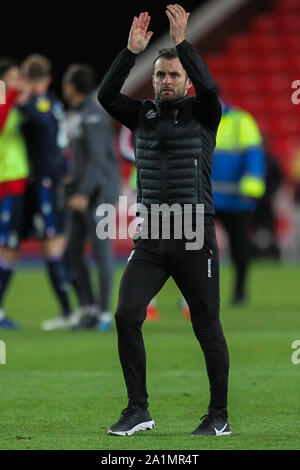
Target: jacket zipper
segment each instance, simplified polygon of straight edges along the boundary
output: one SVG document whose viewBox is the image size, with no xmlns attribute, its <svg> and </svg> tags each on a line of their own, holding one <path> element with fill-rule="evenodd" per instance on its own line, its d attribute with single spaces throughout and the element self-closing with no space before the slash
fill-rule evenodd
<svg viewBox="0 0 300 470">
<path fill-rule="evenodd" d="M 196 175 L 196 197 L 198 203 L 199 201 L 199 180 L 198 163 L 198 159 L 194 159 L 194 164 Z"/>
<path fill-rule="evenodd" d="M 167 195 L 166 194 L 166 177 L 165 173 L 166 165 L 165 156 L 163 156 L 162 161 L 162 187 L 163 201 L 165 201 Z"/>
</svg>

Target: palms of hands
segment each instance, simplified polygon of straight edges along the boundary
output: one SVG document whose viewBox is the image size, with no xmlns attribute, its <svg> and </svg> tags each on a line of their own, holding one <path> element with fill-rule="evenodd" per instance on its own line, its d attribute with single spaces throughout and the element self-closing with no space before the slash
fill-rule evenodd
<svg viewBox="0 0 300 470">
<path fill-rule="evenodd" d="M 134 17 L 129 36 L 128 43 L 128 49 L 135 54 L 139 54 L 145 50 L 154 32 L 148 30 L 150 19 L 148 12 L 143 12 L 138 17 Z M 178 3 L 173 5 L 168 5 L 166 12 L 170 23 L 170 35 L 173 42 L 177 45 L 185 39 L 185 32 L 187 27 L 187 23 L 190 13 L 187 13 Z"/>
</svg>

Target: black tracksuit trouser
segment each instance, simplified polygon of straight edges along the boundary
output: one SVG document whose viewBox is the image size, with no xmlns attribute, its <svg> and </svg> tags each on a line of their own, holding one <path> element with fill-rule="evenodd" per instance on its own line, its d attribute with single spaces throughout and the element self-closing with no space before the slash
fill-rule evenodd
<svg viewBox="0 0 300 470">
<path fill-rule="evenodd" d="M 142 332 L 142 325 L 146 317 L 146 307 L 163 286 L 171 275 L 188 303 L 190 309 L 192 326 L 197 339 L 204 353 L 210 388 L 210 399 L 209 410 L 227 410 L 229 355 L 220 320 L 219 311 L 220 300 L 219 293 L 219 257 L 214 225 L 205 225 L 204 245 L 201 250 L 185 250 L 186 239 L 154 240 L 138 240 L 132 252 L 122 277 L 120 285 L 118 305 L 115 318 L 118 335 L 118 342 L 119 354 L 128 394 L 129 403 L 136 404 L 147 404 L 148 395 L 146 385 L 146 356 Z"/>
</svg>

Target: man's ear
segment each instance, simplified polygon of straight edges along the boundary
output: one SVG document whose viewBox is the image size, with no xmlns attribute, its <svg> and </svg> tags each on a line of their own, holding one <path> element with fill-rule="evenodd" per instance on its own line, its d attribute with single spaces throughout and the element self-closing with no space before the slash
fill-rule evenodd
<svg viewBox="0 0 300 470">
<path fill-rule="evenodd" d="M 190 79 L 188 79 L 186 85 L 186 93 L 187 93 L 191 96 L 195 95 L 194 94 L 193 89 L 193 85 Z"/>
<path fill-rule="evenodd" d="M 189 90 L 192 86 L 193 88 L 193 85 L 190 79 L 188 79 L 187 82 L 187 90 Z"/>
</svg>

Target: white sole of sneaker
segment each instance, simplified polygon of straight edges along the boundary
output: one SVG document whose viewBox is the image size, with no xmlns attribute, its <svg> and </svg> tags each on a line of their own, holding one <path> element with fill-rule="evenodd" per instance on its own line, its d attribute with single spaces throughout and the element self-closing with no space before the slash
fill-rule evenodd
<svg viewBox="0 0 300 470">
<path fill-rule="evenodd" d="M 140 423 L 131 429 L 126 431 L 113 431 L 110 429 L 109 428 L 108 434 L 120 436 L 129 436 L 135 433 L 136 432 L 141 431 L 150 430 L 155 428 L 155 423 L 152 419 L 152 421 L 141 423 Z"/>
<path fill-rule="evenodd" d="M 191 434 L 191 436 L 196 436 L 196 437 L 200 436 L 207 437 L 213 436 L 217 437 L 222 436 L 227 436 L 232 435 L 232 432 L 223 432 L 225 433 L 217 434 Z"/>
<path fill-rule="evenodd" d="M 218 431 L 214 434 L 212 433 L 210 434 L 191 434 L 191 436 L 205 436 L 203 437 L 212 436 L 217 436 L 215 437 L 222 436 L 227 436 L 232 435 L 232 431 Z"/>
</svg>

